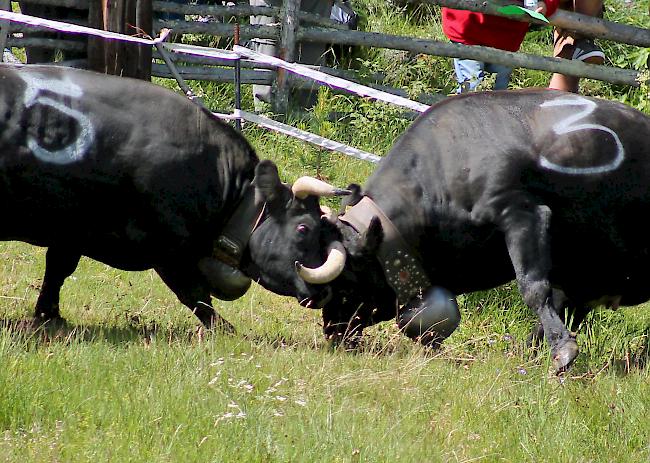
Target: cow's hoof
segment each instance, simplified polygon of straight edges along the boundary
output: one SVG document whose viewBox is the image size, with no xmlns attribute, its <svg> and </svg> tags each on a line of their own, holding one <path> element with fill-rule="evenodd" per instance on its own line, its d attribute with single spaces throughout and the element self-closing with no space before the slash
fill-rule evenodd
<svg viewBox="0 0 650 463">
<path fill-rule="evenodd" d="M 65 325 L 66 321 L 59 314 L 53 315 L 47 315 L 42 313 L 34 316 L 32 322 L 34 328 L 45 326 L 54 327 L 59 327 Z"/>
<path fill-rule="evenodd" d="M 558 374 L 566 371 L 571 365 L 579 353 L 578 345 L 575 339 L 571 338 L 563 343 L 560 347 L 554 350 L 553 355 L 553 367 Z"/>
</svg>

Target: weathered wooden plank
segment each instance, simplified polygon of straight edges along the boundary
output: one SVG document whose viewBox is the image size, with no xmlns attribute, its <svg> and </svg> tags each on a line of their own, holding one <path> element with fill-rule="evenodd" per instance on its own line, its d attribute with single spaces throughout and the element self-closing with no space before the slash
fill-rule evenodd
<svg viewBox="0 0 650 463">
<path fill-rule="evenodd" d="M 413 38 L 358 31 L 334 31 L 330 29 L 310 28 L 301 28 L 297 33 L 297 40 L 335 42 L 344 45 L 390 48 L 432 55 L 476 59 L 516 67 L 523 67 L 629 85 L 638 85 L 639 75 L 636 71 L 602 66 L 596 66 L 549 57 L 511 53 L 484 47 L 472 47 Z M 604 21 L 598 18 L 582 17 L 573 13 L 563 11 L 553 16 L 552 20 L 562 27 L 582 31 L 583 25 L 589 23 L 597 24 L 597 29 L 591 29 L 597 36 L 635 45 L 650 46 L 650 30 Z M 183 32 L 231 37 L 235 34 L 233 24 L 174 21 L 157 21 L 153 26 L 156 30 L 163 26 L 172 28 L 176 32 Z M 490 8 L 496 8 L 494 2 L 485 3 L 481 0 L 416 0 L 420 2 L 438 4 L 457 8 L 494 13 Z M 239 32 L 243 40 L 254 37 L 280 39 L 280 28 L 272 26 L 256 26 L 242 25 Z M 87 0 L 33 0 L 37 3 L 68 6 L 90 4 L 89 14 L 95 9 L 96 2 L 87 3 Z M 215 14 L 222 14 L 226 11 L 247 15 L 254 12 L 242 4 L 234 7 L 208 7 L 218 9 L 208 10 Z M 175 8 L 203 10 L 206 6 L 188 5 L 177 5 L 166 2 L 154 1 L 151 7 L 166 4 L 164 8 L 173 5 L 169 11 L 179 11 Z M 12 38 L 10 43 L 26 43 Z M 267 10 L 274 8 L 254 7 L 258 9 Z M 90 53 L 91 59 L 98 54 Z M 91 38 L 91 43 L 98 41 Z M 15 30 L 13 24 L 10 30 Z"/>
<path fill-rule="evenodd" d="M 225 68 L 205 66 L 176 66 L 177 70 L 182 77 L 188 80 L 200 80 L 224 82 L 232 82 L 234 78 L 234 69 L 230 68 Z M 252 69 L 241 69 L 241 76 L 242 84 L 249 84 L 270 85 L 273 81 L 275 77 L 275 73 L 270 70 Z M 291 84 L 297 88 L 311 89 L 314 85 L 323 86 L 328 86 L 325 84 L 310 80 L 297 75 Z M 402 97 L 408 97 L 408 93 L 404 90 L 382 85 L 370 83 L 364 84 L 376 89 Z M 173 74 L 166 65 L 155 63 L 152 66 L 152 75 L 158 77 L 173 78 Z M 445 98 L 446 95 L 439 94 L 437 95 L 423 95 L 418 99 L 425 104 L 432 104 Z M 348 93 L 343 90 L 332 88 L 332 91 L 339 93 Z"/>
<path fill-rule="evenodd" d="M 581 15 L 563 10 L 558 10 L 549 20 L 554 25 L 560 28 L 577 31 L 584 35 L 596 38 L 600 38 L 641 47 L 650 47 L 650 29 L 646 29 L 608 21 L 600 18 Z"/>
<path fill-rule="evenodd" d="M 152 0 L 138 0 L 135 11 L 136 25 L 140 32 L 151 37 L 153 34 L 153 4 Z M 136 72 L 140 79 L 151 80 L 152 48 L 147 46 L 138 46 L 138 67 Z"/>
<path fill-rule="evenodd" d="M 300 0 L 284 0 L 280 12 L 280 24 L 281 24 L 278 56 L 282 59 L 288 62 L 295 62 L 296 41 L 296 37 L 299 24 L 297 13 L 300 7 Z M 277 73 L 275 87 L 274 109 L 277 113 L 286 114 L 288 106 L 288 100 L 290 88 L 289 82 L 290 76 L 284 69 L 278 68 Z"/>
<path fill-rule="evenodd" d="M 242 4 L 230 5 L 228 6 L 181 4 L 163 1 L 154 1 L 153 4 L 154 11 L 174 13 L 188 15 L 194 15 L 209 16 L 228 18 L 246 18 L 254 15 L 278 17 L 280 11 L 280 7 L 253 6 Z M 302 11 L 298 11 L 298 17 L 301 23 L 305 23 L 338 29 L 346 29 L 348 27 L 328 18 L 315 14 Z"/>
<path fill-rule="evenodd" d="M 88 41 L 88 64 L 90 69 L 103 72 L 105 60 L 105 41 L 97 37 L 89 36 Z M 93 1 L 89 6 L 88 22 L 90 27 L 103 30 L 105 29 L 104 20 L 104 2 Z"/>
<path fill-rule="evenodd" d="M 179 53 L 170 53 L 171 58 L 174 63 L 182 63 L 182 65 L 191 65 L 218 66 L 233 67 L 233 60 L 197 56 Z M 325 66 L 309 65 L 305 65 L 306 67 L 349 80 L 353 82 L 362 83 L 357 72 L 352 70 L 338 69 Z M 245 69 L 264 69 L 275 70 L 275 66 L 261 63 L 257 63 L 243 58 L 240 62 L 241 67 Z M 370 81 L 375 84 L 382 82 L 385 76 L 377 73 L 369 76 L 364 80 Z M 153 52 L 153 59 L 163 59 L 158 52 Z"/>
<path fill-rule="evenodd" d="M 28 31 L 32 32 L 36 31 L 43 32 L 52 32 L 52 29 L 45 27 L 28 25 L 16 22 L 9 22 L 6 27 L 8 32 L 11 34 L 16 33 L 20 33 Z M 65 22 L 72 24 L 83 26 L 88 26 L 89 24 L 87 20 L 75 18 L 69 18 Z"/>
<path fill-rule="evenodd" d="M 230 68 L 220 68 L 205 66 L 177 66 L 177 70 L 182 77 L 187 80 L 201 80 L 233 83 L 234 78 L 234 69 Z M 242 84 L 247 84 L 270 85 L 273 81 L 275 77 L 275 71 L 265 70 L 241 69 L 241 80 Z M 166 65 L 154 63 L 152 66 L 152 75 L 157 77 L 174 78 L 173 74 Z"/>
<path fill-rule="evenodd" d="M 33 47 L 53 49 L 57 49 L 65 51 L 82 52 L 86 49 L 85 45 L 81 42 L 70 40 L 43 38 L 33 38 L 13 37 L 9 36 L 7 40 L 7 47 Z"/>
<path fill-rule="evenodd" d="M 21 2 L 28 3 L 51 6 L 60 6 L 72 8 L 77 9 L 88 9 L 92 2 L 89 0 L 21 0 Z M 99 0 L 94 0 L 92 1 L 96 2 Z"/>
<path fill-rule="evenodd" d="M 206 23 L 194 21 L 170 20 L 154 20 L 154 30 L 158 31 L 164 28 L 170 29 L 177 33 L 185 33 L 211 35 L 225 37 L 234 37 L 234 25 L 215 22 Z M 274 39 L 279 39 L 280 30 L 278 26 L 255 25 L 248 25 L 242 24 L 240 27 L 240 38 L 245 39 L 257 38 Z"/>
</svg>

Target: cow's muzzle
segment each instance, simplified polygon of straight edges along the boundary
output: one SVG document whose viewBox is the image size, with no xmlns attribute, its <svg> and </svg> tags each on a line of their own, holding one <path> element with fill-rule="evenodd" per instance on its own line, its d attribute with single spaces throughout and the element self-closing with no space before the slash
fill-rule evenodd
<svg viewBox="0 0 650 463">
<path fill-rule="evenodd" d="M 332 290 L 330 286 L 325 286 L 324 289 L 314 296 L 307 297 L 299 301 L 299 304 L 304 307 L 311 309 L 320 309 L 325 307 L 332 299 L 333 294 Z"/>
</svg>

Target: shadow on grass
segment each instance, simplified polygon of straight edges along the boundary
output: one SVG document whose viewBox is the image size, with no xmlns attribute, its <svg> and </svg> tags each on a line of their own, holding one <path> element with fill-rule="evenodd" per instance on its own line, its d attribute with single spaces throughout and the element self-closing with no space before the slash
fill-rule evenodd
<svg viewBox="0 0 650 463">
<path fill-rule="evenodd" d="M 418 350 L 420 356 L 447 360 L 462 366 L 473 363 L 481 358 L 481 354 L 495 348 L 505 355 L 519 357 L 523 363 L 543 362 L 549 352 L 540 346 L 535 347 L 511 340 L 502 346 L 497 345 L 489 346 L 484 337 L 467 340 L 459 345 L 449 346 L 444 343 L 439 348 L 423 348 L 399 333 L 375 336 L 363 336 L 350 345 L 330 343 L 321 337 L 304 338 L 268 333 L 227 334 L 216 330 L 207 330 L 199 326 L 188 327 L 160 326 L 154 321 L 131 320 L 132 324 L 123 326 L 89 325 L 74 325 L 62 319 L 42 323 L 32 319 L 6 319 L 0 319 L 0 332 L 35 347 L 54 344 L 67 345 L 82 342 L 104 342 L 115 345 L 159 343 L 194 345 L 203 342 L 208 342 L 222 336 L 276 349 L 327 351 L 353 355 L 369 355 L 375 357 L 410 357 Z M 581 353 L 576 364 L 570 370 L 566 376 L 576 379 L 590 380 L 604 373 L 614 374 L 621 377 L 635 371 L 644 371 L 650 363 L 650 325 L 642 333 L 636 332 L 634 343 L 612 352 L 606 358 L 594 359 L 594 353 L 585 348 Z"/>
<path fill-rule="evenodd" d="M 158 340 L 164 340 L 170 343 L 185 342 L 189 343 L 202 341 L 206 334 L 204 329 L 198 327 L 194 328 L 176 329 L 162 328 L 155 323 L 119 327 L 113 326 L 91 325 L 73 325 L 63 319 L 58 319 L 45 322 L 38 321 L 32 318 L 26 319 L 0 319 L 0 330 L 25 341 L 31 342 L 37 345 L 57 343 L 64 344 L 83 342 L 93 342 L 102 341 L 117 345 L 128 343 L 150 343 L 154 337 Z"/>
<path fill-rule="evenodd" d="M 315 350 L 323 350 L 324 344 L 321 339 L 297 339 L 292 337 L 292 336 L 266 334 L 256 334 L 244 334 L 241 338 L 255 345 L 266 345 L 275 349 L 290 349 L 305 348 Z"/>
<path fill-rule="evenodd" d="M 279 334 L 236 333 L 227 333 L 216 328 L 208 330 L 200 325 L 189 327 L 162 326 L 153 321 L 146 321 L 131 317 L 125 326 L 114 326 L 70 323 L 63 318 L 44 322 L 32 318 L 14 319 L 8 318 L 0 319 L 0 333 L 4 333 L 20 341 L 28 342 L 34 346 L 58 344 L 105 342 L 116 345 L 129 343 L 148 344 L 153 341 L 171 344 L 195 344 L 212 340 L 222 337 L 248 342 L 255 345 L 265 345 L 275 349 L 299 349 L 304 348 L 318 350 L 328 347 L 322 339 L 312 339 L 296 338 Z"/>
<path fill-rule="evenodd" d="M 241 334 L 235 333 L 229 334 L 216 329 L 209 330 L 199 325 L 188 327 L 161 326 L 154 321 L 145 321 L 136 317 L 129 319 L 126 326 L 115 326 L 84 324 L 73 324 L 64 319 L 57 319 L 44 322 L 31 318 L 16 319 L 10 318 L 0 319 L 0 331 L 22 341 L 27 341 L 35 345 L 46 345 L 54 343 L 65 344 L 84 342 L 90 343 L 99 341 L 117 345 L 128 343 L 151 343 L 154 339 L 159 342 L 192 344 L 210 340 L 216 337 L 227 336 L 232 339 L 239 339 L 253 344 L 264 345 L 279 349 L 293 349 L 304 348 L 319 349 L 323 348 L 322 340 L 308 340 L 289 337 L 283 335 L 263 334 Z"/>
<path fill-rule="evenodd" d="M 276 349 L 308 349 L 314 351 L 353 356 L 387 357 L 410 357 L 415 354 L 430 358 L 444 358 L 448 353 L 444 347 L 431 348 L 422 346 L 400 333 L 395 333 L 391 335 L 365 335 L 351 339 L 342 339 L 337 342 L 326 339 L 324 335 L 311 338 L 304 338 L 266 333 L 258 334 L 245 334 L 243 338 L 255 345 L 266 345 Z"/>
</svg>

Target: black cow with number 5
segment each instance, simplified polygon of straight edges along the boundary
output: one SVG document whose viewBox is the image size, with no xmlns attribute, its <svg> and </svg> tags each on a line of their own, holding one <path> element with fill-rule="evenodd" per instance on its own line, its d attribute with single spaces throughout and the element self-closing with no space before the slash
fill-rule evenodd
<svg viewBox="0 0 650 463">
<path fill-rule="evenodd" d="M 211 295 L 228 300 L 241 296 L 249 287 L 251 277 L 274 292 L 304 299 L 319 291 L 299 277 L 293 264 L 298 256 L 316 267 L 331 265 L 319 250 L 321 215 L 317 196 L 342 193 L 325 183 L 305 176 L 289 187 L 281 182 L 274 163 L 260 160 L 243 136 L 179 94 L 148 82 L 59 67 L 0 65 L 0 238 L 47 247 L 45 275 L 35 309 L 36 318 L 44 320 L 59 318 L 59 291 L 66 278 L 73 273 L 82 255 L 124 270 L 154 269 L 183 303 L 191 309 L 206 327 L 216 322 L 227 329 L 233 328 L 211 307 Z"/>
<path fill-rule="evenodd" d="M 346 251 L 347 260 L 341 273 L 328 282 L 317 280 L 333 291 L 330 300 L 305 300 L 310 307 L 323 307 L 324 329 L 329 338 L 355 337 L 368 325 L 395 317 L 407 335 L 428 343 L 447 337 L 461 321 L 453 294 L 489 289 L 516 279 L 525 302 L 540 318 L 539 335 L 546 335 L 557 370 L 565 369 L 578 354 L 577 342 L 562 321 L 567 307 L 578 324 L 593 306 L 636 305 L 650 299 L 650 238 L 643 218 L 650 216 L 650 117 L 624 104 L 549 90 L 528 90 L 479 93 L 452 97 L 430 108 L 403 134 L 367 182 L 349 201 L 346 213 L 332 220 Z M 310 271 L 300 270 L 312 282 Z"/>
</svg>

